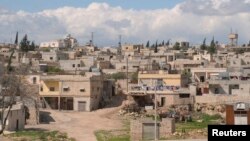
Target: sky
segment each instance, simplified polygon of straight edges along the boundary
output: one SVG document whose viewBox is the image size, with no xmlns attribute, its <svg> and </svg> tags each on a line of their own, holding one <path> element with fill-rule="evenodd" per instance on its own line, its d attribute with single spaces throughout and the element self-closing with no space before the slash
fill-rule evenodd
<svg viewBox="0 0 250 141">
<path fill-rule="evenodd" d="M 248 43 L 250 39 L 249 25 L 250 23 L 250 0 L 96 0 L 94 1 L 88 0 L 0 0 L 0 42 L 13 42 L 17 30 L 21 37 L 28 33 L 29 40 L 33 40 L 37 43 L 63 38 L 69 33 L 78 40 L 81 45 L 89 41 L 93 31 L 94 35 L 94 43 L 99 46 L 117 45 L 120 34 L 122 37 L 122 43 L 146 43 L 148 40 L 153 43 L 171 39 L 171 42 L 180 41 L 188 41 L 194 44 L 200 44 L 206 37 L 208 45 L 213 37 L 221 43 L 228 43 L 227 35 L 232 31 L 239 33 L 239 44 Z"/>
</svg>

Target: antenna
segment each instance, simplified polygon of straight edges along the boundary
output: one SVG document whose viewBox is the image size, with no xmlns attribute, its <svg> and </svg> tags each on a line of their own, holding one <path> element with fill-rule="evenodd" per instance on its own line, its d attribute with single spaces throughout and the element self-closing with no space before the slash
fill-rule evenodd
<svg viewBox="0 0 250 141">
<path fill-rule="evenodd" d="M 94 32 L 91 32 L 91 46 L 95 45 L 94 44 Z"/>
<path fill-rule="evenodd" d="M 121 47 L 121 40 L 122 36 L 120 34 L 119 36 L 119 47 Z"/>
<path fill-rule="evenodd" d="M 119 37 L 118 48 L 118 54 L 121 55 L 121 43 L 122 35 L 120 33 Z"/>
</svg>

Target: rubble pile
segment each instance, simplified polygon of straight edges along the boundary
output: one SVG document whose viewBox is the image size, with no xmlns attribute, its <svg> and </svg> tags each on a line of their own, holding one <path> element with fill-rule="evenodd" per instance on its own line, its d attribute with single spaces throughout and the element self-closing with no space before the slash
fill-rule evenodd
<svg viewBox="0 0 250 141">
<path fill-rule="evenodd" d="M 217 114 L 224 115 L 226 110 L 226 109 L 225 105 L 217 104 L 208 104 L 200 103 L 196 103 L 194 106 L 194 110 L 200 112 L 205 113 L 209 115 L 213 115 Z"/>
<path fill-rule="evenodd" d="M 131 100 L 127 100 L 123 102 L 122 107 L 119 111 L 119 115 L 122 116 L 129 117 L 134 119 L 138 118 L 142 118 L 145 117 L 145 111 L 141 109 L 135 101 Z"/>
</svg>

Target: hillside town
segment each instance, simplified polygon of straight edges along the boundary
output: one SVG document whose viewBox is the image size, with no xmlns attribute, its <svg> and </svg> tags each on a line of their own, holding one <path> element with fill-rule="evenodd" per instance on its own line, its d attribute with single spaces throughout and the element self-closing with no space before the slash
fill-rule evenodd
<svg viewBox="0 0 250 141">
<path fill-rule="evenodd" d="M 1 121 L 0 125 L 1 133 L 7 133 L 25 129 L 63 130 L 71 137 L 81 141 L 92 141 L 97 130 L 121 129 L 122 121 L 129 121 L 128 139 L 132 141 L 160 139 L 179 136 L 183 137 L 188 131 L 184 128 L 177 128 L 183 123 L 194 122 L 206 124 L 211 123 L 197 118 L 197 116 L 219 116 L 216 120 L 217 124 L 250 125 L 250 112 L 249 108 L 250 96 L 250 44 L 238 45 L 238 33 L 229 33 L 227 44 L 221 44 L 213 38 L 210 42 L 205 39 L 201 45 L 191 45 L 188 41 L 171 42 L 171 40 L 152 43 L 151 42 L 134 44 L 123 43 L 119 40 L 116 47 L 97 47 L 92 39 L 84 45 L 79 44 L 76 38 L 69 34 L 64 38 L 43 42 L 37 45 L 29 41 L 28 36 L 20 37 L 17 31 L 14 43 L 0 43 L 0 75 Z M 203 138 L 207 135 L 205 128 L 200 128 L 192 134 L 186 138 Z M 91 138 L 83 132 L 85 126 L 90 129 Z M 104 126 L 100 129 L 88 126 L 97 126 L 93 122 Z M 85 123 L 88 118 L 90 120 L 98 118 L 90 123 Z M 75 129 L 80 131 L 69 131 Z M 201 136 L 195 137 L 198 133 Z"/>
</svg>

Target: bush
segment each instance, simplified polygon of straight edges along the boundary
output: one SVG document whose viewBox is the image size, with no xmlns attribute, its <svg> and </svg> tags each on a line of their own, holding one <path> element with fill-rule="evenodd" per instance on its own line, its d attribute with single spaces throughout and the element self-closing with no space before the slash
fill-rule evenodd
<svg viewBox="0 0 250 141">
<path fill-rule="evenodd" d="M 117 80 L 122 79 L 126 79 L 127 78 L 125 73 L 121 72 L 117 72 L 119 73 L 115 73 L 111 75 L 111 78 Z"/>
</svg>

